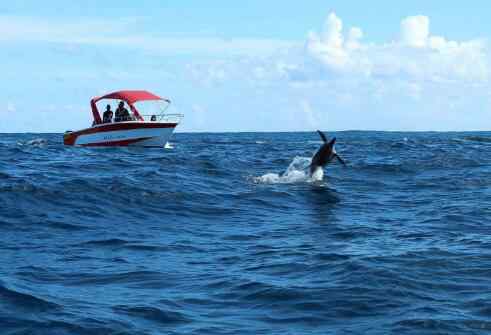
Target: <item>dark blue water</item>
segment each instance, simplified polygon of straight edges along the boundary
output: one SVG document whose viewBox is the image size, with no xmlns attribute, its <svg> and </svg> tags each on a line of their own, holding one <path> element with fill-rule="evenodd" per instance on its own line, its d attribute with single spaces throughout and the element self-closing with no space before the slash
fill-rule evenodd
<svg viewBox="0 0 491 335">
<path fill-rule="evenodd" d="M 452 334 L 483 334 L 491 330 L 491 133 L 405 133 L 338 132 L 338 151 L 350 166 L 330 165 L 322 181 L 311 181 L 303 170 L 320 143 L 316 133 L 256 134 L 176 134 L 171 149 L 94 149 L 63 147 L 61 135 L 0 135 L 0 334 Z"/>
</svg>

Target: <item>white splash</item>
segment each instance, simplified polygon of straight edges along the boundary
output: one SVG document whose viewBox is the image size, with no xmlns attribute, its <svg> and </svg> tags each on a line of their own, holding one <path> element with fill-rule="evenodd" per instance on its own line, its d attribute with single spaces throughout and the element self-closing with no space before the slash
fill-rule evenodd
<svg viewBox="0 0 491 335">
<path fill-rule="evenodd" d="M 35 139 L 23 142 L 20 141 L 16 143 L 21 146 L 30 146 L 39 147 L 43 147 L 48 144 L 48 141 L 45 139 L 41 138 L 37 138 Z"/>
<path fill-rule="evenodd" d="M 318 167 L 314 172 L 311 177 L 311 181 L 314 182 L 318 182 L 323 180 L 324 173 L 324 169 L 322 167 Z"/>
<path fill-rule="evenodd" d="M 290 164 L 286 171 L 282 174 L 272 173 L 268 173 L 262 176 L 254 177 L 253 180 L 255 183 L 264 184 L 286 184 L 306 182 L 317 182 L 323 180 L 323 168 L 318 168 L 310 178 L 309 167 L 311 162 L 311 158 L 296 156 Z"/>
<path fill-rule="evenodd" d="M 165 149 L 174 149 L 174 147 L 171 143 L 167 142 L 165 145 Z"/>
</svg>

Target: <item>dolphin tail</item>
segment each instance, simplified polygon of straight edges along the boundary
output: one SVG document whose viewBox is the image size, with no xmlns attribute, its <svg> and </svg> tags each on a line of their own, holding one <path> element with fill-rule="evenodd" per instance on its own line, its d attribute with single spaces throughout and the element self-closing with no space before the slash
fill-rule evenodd
<svg viewBox="0 0 491 335">
<path fill-rule="evenodd" d="M 317 131 L 322 139 L 323 141 L 323 142 L 327 143 L 327 141 L 328 143 L 327 138 L 324 134 L 324 133 L 319 130 L 317 130 Z"/>
</svg>

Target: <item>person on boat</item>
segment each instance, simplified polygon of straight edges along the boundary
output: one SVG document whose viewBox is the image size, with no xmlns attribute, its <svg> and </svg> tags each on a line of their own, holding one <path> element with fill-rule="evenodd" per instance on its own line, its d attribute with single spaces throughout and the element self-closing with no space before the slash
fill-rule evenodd
<svg viewBox="0 0 491 335">
<path fill-rule="evenodd" d="M 129 112 L 124 106 L 124 102 L 122 101 L 121 100 L 115 112 L 115 122 L 118 122 L 131 120 L 131 118 Z"/>
<path fill-rule="evenodd" d="M 106 106 L 106 110 L 103 114 L 103 123 L 110 123 L 112 122 L 113 114 L 112 109 L 111 111 L 111 107 L 109 104 Z"/>
</svg>

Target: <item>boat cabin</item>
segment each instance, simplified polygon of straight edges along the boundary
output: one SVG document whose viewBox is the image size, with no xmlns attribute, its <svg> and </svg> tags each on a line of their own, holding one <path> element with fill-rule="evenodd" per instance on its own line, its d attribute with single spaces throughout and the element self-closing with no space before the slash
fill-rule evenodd
<svg viewBox="0 0 491 335">
<path fill-rule="evenodd" d="M 96 126 L 109 123 L 124 122 L 160 122 L 164 121 L 165 113 L 171 102 L 169 99 L 160 97 L 147 91 L 139 90 L 125 90 L 115 92 L 99 97 L 94 98 L 90 101 L 93 117 L 93 126 Z M 107 104 L 101 118 L 97 103 L 103 100 L 114 100 L 118 101 L 115 105 Z M 137 107 L 138 102 L 147 106 L 142 106 L 144 113 L 140 112 L 140 106 Z M 150 105 L 144 102 L 154 102 Z"/>
</svg>

